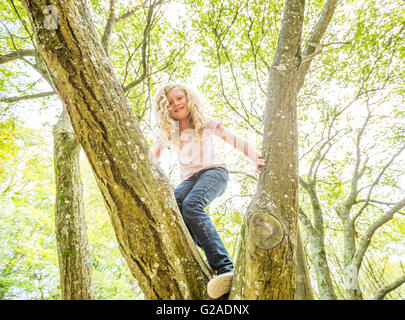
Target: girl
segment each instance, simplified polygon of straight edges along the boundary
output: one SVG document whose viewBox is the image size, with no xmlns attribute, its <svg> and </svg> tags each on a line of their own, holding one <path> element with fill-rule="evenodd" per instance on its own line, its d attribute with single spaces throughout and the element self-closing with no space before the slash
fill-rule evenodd
<svg viewBox="0 0 405 320">
<path fill-rule="evenodd" d="M 215 198 L 220 196 L 224 193 L 229 177 L 226 165 L 215 151 L 213 145 L 212 137 L 216 135 L 249 157 L 256 165 L 256 172 L 260 173 L 259 167 L 265 164 L 261 156 L 245 141 L 224 127 L 220 122 L 207 117 L 196 94 L 184 85 L 180 84 L 168 84 L 159 91 L 156 98 L 156 114 L 158 130 L 153 153 L 158 160 L 168 141 L 179 149 L 179 159 L 182 182 L 175 188 L 174 193 L 178 205 L 186 225 L 195 243 L 202 248 L 211 267 L 218 275 L 208 282 L 207 292 L 211 298 L 217 298 L 230 291 L 234 266 L 226 249 L 215 227 L 205 209 Z"/>
</svg>

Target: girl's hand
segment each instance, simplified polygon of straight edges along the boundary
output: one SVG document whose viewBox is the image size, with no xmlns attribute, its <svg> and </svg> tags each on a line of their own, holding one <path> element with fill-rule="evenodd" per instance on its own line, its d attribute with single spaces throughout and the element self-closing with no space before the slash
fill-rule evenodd
<svg viewBox="0 0 405 320">
<path fill-rule="evenodd" d="M 265 165 L 265 161 L 263 160 L 263 156 L 260 154 L 258 154 L 256 160 L 256 168 L 255 172 L 259 174 L 261 173 L 260 168 L 260 167 Z"/>
</svg>

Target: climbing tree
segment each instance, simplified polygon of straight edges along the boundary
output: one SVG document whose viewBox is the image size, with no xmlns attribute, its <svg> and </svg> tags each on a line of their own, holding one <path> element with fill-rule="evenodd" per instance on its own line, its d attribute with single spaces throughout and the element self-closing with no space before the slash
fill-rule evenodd
<svg viewBox="0 0 405 320">
<path fill-rule="evenodd" d="M 76 134 L 93 169 L 112 221 L 121 251 L 147 298 L 204 298 L 209 272 L 187 233 L 174 200 L 172 190 L 167 180 L 153 160 L 135 117 L 109 59 L 95 31 L 85 2 L 46 3 L 42 1 L 23 1 L 37 40 L 37 48 L 44 60 L 54 85 L 65 104 Z M 263 140 L 263 154 L 267 163 L 260 178 L 258 191 L 249 209 L 236 267 L 236 276 L 231 294 L 232 298 L 279 299 L 293 299 L 295 288 L 295 250 L 298 204 L 296 101 L 298 89 L 297 82 L 301 65 L 301 34 L 304 12 L 304 1 L 285 1 L 282 23 L 277 48 L 269 76 Z M 333 1 L 325 6 L 328 13 L 336 6 Z M 57 11 L 57 22 L 55 27 L 50 27 L 50 23 Z M 330 13 L 319 34 L 323 33 L 330 19 Z"/>
<path fill-rule="evenodd" d="M 37 39 L 37 47 L 45 62 L 54 84 L 66 106 L 72 125 L 92 167 L 99 187 L 103 195 L 123 255 L 146 297 L 150 299 L 154 298 L 169 299 L 202 298 L 205 294 L 205 285 L 209 277 L 209 272 L 199 253 L 194 246 L 178 211 L 172 190 L 165 176 L 153 161 L 148 146 L 122 87 L 95 31 L 87 5 L 84 1 L 60 2 L 51 3 L 58 12 L 57 29 L 47 28 L 44 23 L 48 16 L 44 9 L 49 4 L 41 1 L 24 1 L 23 3 Z"/>
</svg>

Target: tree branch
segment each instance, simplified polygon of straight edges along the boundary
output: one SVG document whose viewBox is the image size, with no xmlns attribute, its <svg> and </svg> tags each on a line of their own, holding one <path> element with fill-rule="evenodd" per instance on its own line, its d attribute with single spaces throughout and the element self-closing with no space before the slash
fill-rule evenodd
<svg viewBox="0 0 405 320">
<path fill-rule="evenodd" d="M 386 170 L 392 164 L 396 157 L 398 157 L 405 149 L 405 144 L 398 152 L 394 154 L 384 167 L 382 169 L 375 180 L 373 182 L 370 187 L 365 203 L 363 205 L 353 217 L 353 221 L 355 221 L 362 213 L 365 208 L 366 208 L 371 197 L 372 192 L 375 186 L 376 186 Z"/>
<path fill-rule="evenodd" d="M 314 236 L 315 232 L 315 230 L 310 220 L 303 210 L 301 206 L 299 206 L 299 212 L 298 217 L 299 215 L 299 220 L 301 223 L 301 224 L 306 231 L 306 233 L 312 236 Z"/>
<path fill-rule="evenodd" d="M 35 57 L 36 53 L 37 52 L 33 49 L 19 49 L 15 51 L 7 54 L 1 55 L 0 56 L 0 64 L 1 64 L 16 60 L 16 59 L 20 59 L 24 57 L 29 56 Z"/>
<path fill-rule="evenodd" d="M 298 73 L 297 87 L 299 91 L 302 86 L 304 82 L 305 77 L 309 69 L 310 65 L 312 61 L 312 57 L 320 50 L 320 42 L 331 20 L 338 3 L 338 0 L 327 0 L 320 17 L 305 46 L 302 53 L 302 57 L 311 57 L 311 58 L 301 62 Z"/>
<path fill-rule="evenodd" d="M 229 107 L 243 119 L 247 123 L 250 128 L 254 130 L 257 134 L 262 135 L 262 133 L 251 122 L 250 117 L 255 117 L 259 121 L 261 121 L 260 117 L 253 113 L 253 108 L 249 111 L 246 107 L 244 102 L 242 98 L 241 92 L 239 87 L 236 74 L 234 69 L 234 65 L 230 56 L 228 52 L 228 47 L 224 44 L 223 40 L 225 36 L 229 30 L 235 22 L 240 13 L 241 9 L 245 5 L 241 4 L 237 6 L 234 14 L 230 23 L 222 30 L 218 27 L 222 12 L 222 6 L 219 12 L 218 16 L 215 22 L 210 16 L 210 23 L 212 32 L 215 38 L 216 50 L 221 87 L 221 93 Z M 226 95 L 224 86 L 224 82 L 222 72 L 221 49 L 224 54 L 229 65 L 231 75 L 239 102 L 244 114 L 243 114 L 233 106 L 231 102 Z"/>
<path fill-rule="evenodd" d="M 101 41 L 103 47 L 105 52 L 109 57 L 109 41 L 111 37 L 114 26 L 118 23 L 128 18 L 137 12 L 141 8 L 147 8 L 146 1 L 140 4 L 135 6 L 127 12 L 117 17 L 115 15 L 115 4 L 116 0 L 110 0 L 109 9 L 109 15 L 104 28 L 104 32 Z M 165 1 L 160 0 L 151 4 L 150 8 L 152 9 L 160 5 Z"/>
<path fill-rule="evenodd" d="M 134 14 L 141 8 L 145 8 L 147 7 L 146 4 L 147 1 L 146 1 L 141 4 L 134 7 L 127 12 L 123 14 L 115 19 L 115 23 L 118 23 L 126 19 Z M 164 2 L 164 0 L 160 0 L 155 2 L 157 3 L 152 4 L 156 7 L 160 5 Z"/>
<path fill-rule="evenodd" d="M 246 172 L 234 170 L 229 170 L 229 173 L 232 174 L 238 174 L 246 176 L 254 180 L 255 181 L 259 180 L 258 179 L 257 177 L 252 175 L 252 174 Z"/>
<path fill-rule="evenodd" d="M 350 193 L 348 197 L 345 202 L 348 206 L 348 208 L 351 208 L 356 202 L 357 197 L 359 192 L 358 187 L 358 183 L 361 176 L 359 170 L 361 163 L 361 157 L 360 152 L 361 154 L 360 145 L 362 136 L 369 121 L 371 117 L 371 113 L 367 101 L 367 107 L 368 113 L 366 118 L 356 137 L 356 159 L 355 166 L 351 182 L 351 188 Z"/>
<path fill-rule="evenodd" d="M 402 209 L 405 205 L 405 197 L 399 201 L 391 208 L 389 209 L 369 227 L 365 234 L 361 238 L 359 242 L 358 250 L 357 250 L 353 260 L 353 264 L 359 269 L 363 258 L 364 258 L 365 253 L 368 248 L 371 241 L 372 237 L 377 229 L 392 219 L 395 213 Z"/>
<path fill-rule="evenodd" d="M 115 19 L 115 23 L 118 23 L 126 19 L 136 13 L 136 12 L 143 6 L 139 5 L 137 6 L 136 6 L 127 12 L 121 15 Z"/>
<path fill-rule="evenodd" d="M 389 205 L 395 205 L 395 203 L 390 202 L 386 202 L 377 200 L 369 199 L 358 199 L 360 200 L 356 200 L 356 204 L 359 203 L 363 202 L 367 202 L 379 204 L 391 206 Z"/>
<path fill-rule="evenodd" d="M 44 97 L 51 96 L 55 95 L 57 93 L 53 91 L 49 91 L 51 92 L 43 92 L 41 93 L 28 95 L 11 97 L 1 98 L 0 97 L 0 102 L 10 103 L 17 102 L 21 101 L 26 100 Z"/>
<path fill-rule="evenodd" d="M 115 0 L 110 0 L 109 5 L 109 15 L 104 28 L 104 32 L 101 41 L 102 45 L 107 56 L 109 56 L 109 42 L 112 32 L 113 27 L 116 21 L 115 18 Z"/>
<path fill-rule="evenodd" d="M 377 291 L 373 299 L 374 300 L 382 300 L 385 296 L 389 292 L 394 290 L 400 286 L 405 282 L 405 274 L 404 274 L 396 280 L 391 283 L 384 286 Z"/>
<path fill-rule="evenodd" d="M 145 79 L 147 75 L 147 65 L 146 50 L 148 45 L 148 41 L 150 36 L 151 29 L 153 28 L 153 24 L 154 20 L 153 13 L 155 6 L 159 4 L 161 2 L 154 4 L 152 4 L 149 8 L 149 9 L 147 17 L 147 22 L 144 31 L 142 43 L 142 59 L 141 63 L 142 67 L 142 74 L 136 79 L 124 87 L 124 92 L 126 93 L 134 87 Z"/>
<path fill-rule="evenodd" d="M 306 56 L 302 56 L 301 64 L 308 62 L 314 58 L 314 57 L 322 52 L 322 48 L 333 45 L 338 44 L 346 45 L 351 44 L 351 41 L 346 41 L 342 42 L 335 42 L 316 46 L 316 51 Z M 328 50 L 331 51 L 333 50 Z"/>
<path fill-rule="evenodd" d="M 322 242 L 324 239 L 324 232 L 323 217 L 323 213 L 319 200 L 315 187 L 315 185 L 313 181 L 309 180 L 309 183 L 305 182 L 303 178 L 299 176 L 299 182 L 304 188 L 307 192 L 310 198 L 311 204 L 312 205 L 313 219 L 314 222 L 313 227 L 318 234 L 321 238 Z"/>
</svg>

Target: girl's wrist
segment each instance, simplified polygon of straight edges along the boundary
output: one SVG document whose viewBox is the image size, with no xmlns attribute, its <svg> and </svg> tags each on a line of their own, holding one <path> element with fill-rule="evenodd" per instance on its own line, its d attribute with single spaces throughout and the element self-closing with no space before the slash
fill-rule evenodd
<svg viewBox="0 0 405 320">
<path fill-rule="evenodd" d="M 253 149 L 248 151 L 251 151 L 248 154 L 249 159 L 253 161 L 253 163 L 255 163 L 256 165 L 258 158 L 259 154 L 256 152 L 257 151 Z"/>
</svg>

